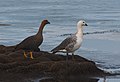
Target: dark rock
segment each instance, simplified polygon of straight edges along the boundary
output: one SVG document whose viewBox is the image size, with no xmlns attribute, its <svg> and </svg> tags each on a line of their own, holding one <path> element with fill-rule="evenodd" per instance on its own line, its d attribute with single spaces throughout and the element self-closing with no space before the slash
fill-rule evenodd
<svg viewBox="0 0 120 82">
<path fill-rule="evenodd" d="M 7 63 L 11 63 L 13 61 L 11 57 L 3 54 L 0 54 L 0 63 L 5 63 L 3 64 Z"/>
<path fill-rule="evenodd" d="M 14 51 L 15 46 L 8 46 L 0 45 L 0 54 L 4 53 L 5 54 L 12 53 L 10 52 Z"/>
<path fill-rule="evenodd" d="M 0 54 L 7 52 L 6 51 L 6 47 L 4 45 L 0 45 Z"/>
<path fill-rule="evenodd" d="M 31 74 L 31 77 L 34 74 L 42 74 L 46 76 L 50 74 L 53 77 L 59 79 L 59 80 L 63 78 L 63 79 L 69 76 L 71 77 L 72 76 L 98 76 L 103 77 L 107 75 L 109 75 L 109 73 L 106 73 L 102 70 L 97 68 L 96 63 L 85 58 L 81 57 L 77 55 L 75 55 L 75 59 L 74 63 L 72 60 L 72 56 L 70 55 L 68 56 L 69 60 L 70 61 L 66 62 L 66 56 L 58 54 L 53 54 L 43 51 L 37 52 L 33 52 L 33 55 L 34 59 L 29 58 L 24 58 L 23 54 L 23 50 L 15 51 L 14 50 L 15 46 L 8 46 L 0 45 L 0 73 L 3 72 L 7 72 L 9 74 L 13 73 L 14 75 L 17 74 L 27 74 L 25 75 Z M 50 82 L 49 80 L 48 82 Z"/>
<path fill-rule="evenodd" d="M 97 68 L 95 64 L 90 62 L 76 62 L 68 61 L 70 62 L 62 61 L 61 62 L 57 62 L 53 64 L 52 65 L 50 71 L 54 73 L 56 75 L 66 76 L 71 75 L 87 76 L 105 76 L 105 75 L 104 71 L 101 70 Z"/>
</svg>

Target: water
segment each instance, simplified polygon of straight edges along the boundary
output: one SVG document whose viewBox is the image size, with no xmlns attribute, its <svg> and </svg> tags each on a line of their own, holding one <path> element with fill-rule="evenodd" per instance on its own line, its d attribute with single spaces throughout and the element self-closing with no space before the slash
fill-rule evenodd
<svg viewBox="0 0 120 82">
<path fill-rule="evenodd" d="M 40 24 L 40 22 L 44 19 L 48 19 L 51 23 L 52 24 L 46 26 L 44 30 L 44 41 L 41 47 L 42 50 L 49 51 L 57 45 L 65 38 L 68 36 L 60 36 L 66 34 L 70 34 L 76 32 L 76 24 L 80 19 L 84 19 L 87 23 L 89 26 L 84 28 L 84 33 L 89 33 L 85 35 L 84 36 L 84 40 L 81 48 L 75 53 L 80 55 L 96 62 L 100 68 L 106 70 L 106 71 L 115 72 L 119 73 L 120 71 L 120 61 L 119 63 L 120 57 L 120 6 L 120 1 L 118 0 L 117 1 L 113 0 L 0 0 L 0 44 L 9 45 L 14 45 L 20 42 L 25 38 L 36 33 Z M 111 80 L 107 82 L 118 82 L 117 80 L 113 81 L 114 80 L 108 79 Z"/>
</svg>

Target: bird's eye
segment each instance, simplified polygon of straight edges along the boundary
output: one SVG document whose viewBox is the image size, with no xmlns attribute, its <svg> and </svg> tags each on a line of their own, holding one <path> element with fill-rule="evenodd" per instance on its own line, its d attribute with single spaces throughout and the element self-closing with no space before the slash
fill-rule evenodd
<svg viewBox="0 0 120 82">
<path fill-rule="evenodd" d="M 83 23 L 85 23 L 84 21 Z"/>
</svg>

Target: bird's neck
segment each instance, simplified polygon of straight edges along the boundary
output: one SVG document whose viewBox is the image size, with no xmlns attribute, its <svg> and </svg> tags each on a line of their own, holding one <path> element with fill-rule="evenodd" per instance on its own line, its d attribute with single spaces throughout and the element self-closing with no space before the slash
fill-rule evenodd
<svg viewBox="0 0 120 82">
<path fill-rule="evenodd" d="M 41 24 L 37 33 L 37 35 L 38 35 L 42 34 L 43 30 L 43 29 L 45 25 L 46 24 L 42 23 Z"/>
<path fill-rule="evenodd" d="M 81 37 L 82 39 L 83 35 L 83 30 L 82 26 L 77 26 L 77 30 L 76 35 L 77 37 Z"/>
</svg>

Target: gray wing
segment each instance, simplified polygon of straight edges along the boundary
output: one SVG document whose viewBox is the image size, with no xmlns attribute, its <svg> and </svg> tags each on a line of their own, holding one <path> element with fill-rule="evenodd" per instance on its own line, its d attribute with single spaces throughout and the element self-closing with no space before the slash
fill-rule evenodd
<svg viewBox="0 0 120 82">
<path fill-rule="evenodd" d="M 71 36 L 67 38 L 63 41 L 62 41 L 60 45 L 59 45 L 50 51 L 52 51 L 54 53 L 58 52 L 59 50 L 63 50 L 64 49 L 68 50 L 73 47 L 75 46 L 73 46 L 76 42 L 77 37 L 75 35 L 71 35 Z"/>
<path fill-rule="evenodd" d="M 65 48 L 66 51 L 67 49 L 67 52 L 71 52 L 72 51 L 74 46 L 76 43 L 74 40 L 72 43 L 68 44 Z"/>
</svg>

